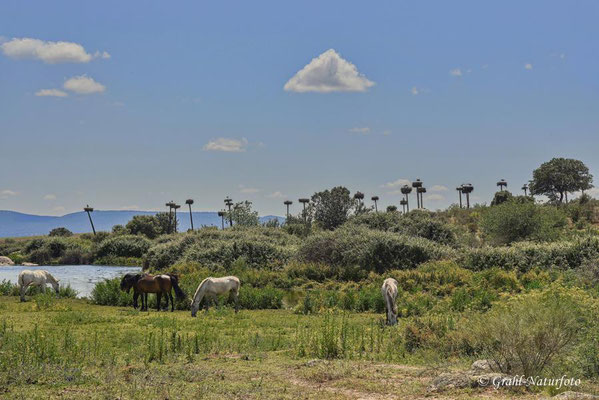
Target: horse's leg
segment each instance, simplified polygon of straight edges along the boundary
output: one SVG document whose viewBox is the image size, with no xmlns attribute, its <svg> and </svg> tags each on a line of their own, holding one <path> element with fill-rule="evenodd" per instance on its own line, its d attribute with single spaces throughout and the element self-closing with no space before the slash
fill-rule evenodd
<svg viewBox="0 0 599 400">
<path fill-rule="evenodd" d="M 25 294 L 28 288 L 29 284 L 22 284 L 20 290 L 20 300 L 21 302 L 25 302 L 26 301 L 25 296 Z"/>
<path fill-rule="evenodd" d="M 237 291 L 233 291 L 233 295 L 235 303 L 235 313 L 238 313 L 239 307 L 239 302 L 238 295 Z"/>
<path fill-rule="evenodd" d="M 138 299 L 139 293 L 136 291 L 134 291 L 133 296 L 133 305 L 134 309 L 137 309 L 138 303 Z"/>
<path fill-rule="evenodd" d="M 165 299 L 166 303 L 166 310 L 168 310 L 169 301 L 168 296 L 168 292 L 167 290 L 164 294 Z"/>
<path fill-rule="evenodd" d="M 147 311 L 147 293 L 143 292 L 145 293 L 142 293 L 142 311 Z"/>
<path fill-rule="evenodd" d="M 175 311 L 174 310 L 174 302 L 173 298 L 172 293 L 170 290 L 168 293 L 168 299 L 170 299 L 171 307 L 171 312 Z M 167 304 L 167 309 L 168 307 L 168 302 Z"/>
<path fill-rule="evenodd" d="M 204 298 L 205 306 L 205 311 L 207 312 L 210 306 L 210 304 L 212 297 L 209 293 L 207 293 Z"/>
<path fill-rule="evenodd" d="M 162 292 L 158 292 L 156 293 L 157 303 L 157 311 L 160 311 L 160 305 L 162 296 Z"/>
</svg>

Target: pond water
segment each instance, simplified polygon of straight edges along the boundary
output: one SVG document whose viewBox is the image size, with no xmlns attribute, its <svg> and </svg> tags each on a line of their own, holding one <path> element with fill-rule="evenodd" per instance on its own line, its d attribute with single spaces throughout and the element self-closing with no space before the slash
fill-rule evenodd
<svg viewBox="0 0 599 400">
<path fill-rule="evenodd" d="M 70 284 L 71 287 L 77 291 L 79 297 L 89 297 L 96 283 L 100 282 L 104 280 L 122 276 L 126 273 L 140 271 L 140 267 L 101 266 L 98 265 L 71 265 L 67 266 L 0 266 L 0 281 L 7 280 L 13 283 L 17 283 L 19 273 L 23 270 L 27 269 L 31 270 L 42 269 L 49 271 L 59 282 L 61 286 Z"/>
</svg>

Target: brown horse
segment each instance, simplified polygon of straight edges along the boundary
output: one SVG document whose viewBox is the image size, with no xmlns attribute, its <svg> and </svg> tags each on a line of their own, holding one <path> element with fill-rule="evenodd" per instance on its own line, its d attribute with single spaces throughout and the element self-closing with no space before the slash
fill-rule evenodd
<svg viewBox="0 0 599 400">
<path fill-rule="evenodd" d="M 167 307 L 170 298 L 171 307 L 171 311 L 174 311 L 174 303 L 171 290 L 174 289 L 177 299 L 185 299 L 186 297 L 184 293 L 178 285 L 178 276 L 171 274 L 164 274 L 155 276 L 147 274 L 126 274 L 121 281 L 121 289 L 128 292 L 131 287 L 134 291 L 133 298 L 134 308 L 137 308 L 137 299 L 141 294 L 142 305 L 141 310 L 148 310 L 147 293 L 156 293 L 157 299 L 157 310 L 159 312 L 163 293 L 167 300 Z"/>
</svg>

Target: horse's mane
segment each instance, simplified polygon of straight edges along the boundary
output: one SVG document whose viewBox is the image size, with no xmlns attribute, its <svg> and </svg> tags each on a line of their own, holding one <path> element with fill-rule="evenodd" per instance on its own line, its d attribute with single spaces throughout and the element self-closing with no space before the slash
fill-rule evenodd
<svg viewBox="0 0 599 400">
<path fill-rule="evenodd" d="M 48 271 L 44 270 L 43 271 L 43 272 L 46 278 L 47 278 L 51 281 L 55 283 L 59 283 L 58 282 Z"/>
<path fill-rule="evenodd" d="M 201 282 L 197 288 L 194 294 L 194 296 L 192 300 L 193 301 L 195 300 L 197 296 L 200 292 L 200 291 L 203 287 L 207 280 L 211 278 L 209 276 L 202 281 Z"/>
</svg>

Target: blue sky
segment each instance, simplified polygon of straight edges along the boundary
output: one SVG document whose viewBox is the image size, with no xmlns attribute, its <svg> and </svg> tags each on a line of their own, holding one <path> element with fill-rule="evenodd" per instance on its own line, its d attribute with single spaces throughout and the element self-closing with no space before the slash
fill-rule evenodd
<svg viewBox="0 0 599 400">
<path fill-rule="evenodd" d="M 338 184 L 381 198 L 381 205 L 399 204 L 398 185 L 402 180 L 420 178 L 430 190 L 424 206 L 442 209 L 457 200 L 456 185 L 471 181 L 476 201 L 489 202 L 498 179 L 505 178 L 513 191 L 529 179 L 533 169 L 556 155 L 581 159 L 599 177 L 599 24 L 599 5 L 596 1 L 410 2 L 232 2 L 34 2 L 4 1 L 0 13 L 0 209 L 56 215 L 79 210 L 87 203 L 99 209 L 162 209 L 165 201 L 195 198 L 197 210 L 219 210 L 226 194 L 237 200 L 250 199 L 261 214 L 284 214 L 283 199 L 294 199 L 294 211 L 300 211 L 296 199 Z"/>
</svg>

